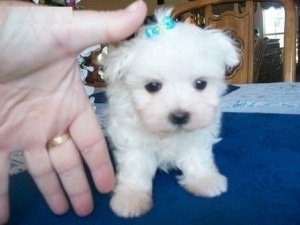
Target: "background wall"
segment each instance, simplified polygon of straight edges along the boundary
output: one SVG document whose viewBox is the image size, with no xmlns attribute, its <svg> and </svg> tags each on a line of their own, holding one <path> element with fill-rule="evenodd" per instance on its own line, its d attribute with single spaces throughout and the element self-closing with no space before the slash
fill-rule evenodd
<svg viewBox="0 0 300 225">
<path fill-rule="evenodd" d="M 81 5 L 83 5 L 85 9 L 104 10 L 114 10 L 122 8 L 124 8 L 132 2 L 135 0 L 121 0 L 123 1 L 117 0 L 111 0 L 107 1 L 99 0 L 82 0 L 81 3 Z M 158 6 L 156 0 L 143 0 L 147 3 L 148 9 L 148 15 L 152 15 L 154 11 L 154 9 Z M 165 0 L 165 6 L 172 6 L 189 1 L 187 0 Z"/>
</svg>

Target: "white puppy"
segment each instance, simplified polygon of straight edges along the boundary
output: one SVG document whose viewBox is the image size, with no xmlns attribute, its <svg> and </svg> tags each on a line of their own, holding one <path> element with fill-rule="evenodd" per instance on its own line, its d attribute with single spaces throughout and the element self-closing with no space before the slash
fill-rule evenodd
<svg viewBox="0 0 300 225">
<path fill-rule="evenodd" d="M 152 180 L 158 167 L 164 170 L 172 168 L 178 168 L 183 172 L 178 181 L 186 190 L 198 196 L 204 196 L 211 197 L 219 195 L 227 190 L 227 178 L 220 174 L 214 162 L 212 147 L 219 140 L 220 118 L 220 98 L 226 87 L 224 79 L 226 70 L 235 67 L 239 62 L 239 51 L 230 37 L 220 30 L 201 29 L 196 26 L 173 21 L 170 16 L 171 10 L 161 9 L 155 13 L 158 23 L 141 29 L 135 38 L 124 42 L 117 48 L 112 50 L 105 61 L 106 70 L 107 94 L 109 103 L 108 114 L 108 132 L 115 149 L 114 154 L 117 165 L 117 184 L 110 204 L 113 211 L 118 215 L 124 217 L 136 217 L 146 212 L 152 207 Z"/>
</svg>

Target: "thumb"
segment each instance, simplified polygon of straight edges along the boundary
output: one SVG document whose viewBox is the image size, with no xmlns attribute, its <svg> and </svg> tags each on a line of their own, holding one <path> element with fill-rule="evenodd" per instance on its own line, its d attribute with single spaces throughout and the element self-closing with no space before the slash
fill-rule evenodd
<svg viewBox="0 0 300 225">
<path fill-rule="evenodd" d="M 115 11 L 73 11 L 73 17 L 72 30 L 67 32 L 67 35 L 70 40 L 68 40 L 68 44 L 73 45 L 69 47 L 74 50 L 81 50 L 91 46 L 97 44 L 112 42 L 121 40 L 131 35 L 140 27 L 144 20 L 146 15 L 147 9 L 146 4 L 141 0 L 137 0 L 126 8 L 121 10 Z"/>
</svg>

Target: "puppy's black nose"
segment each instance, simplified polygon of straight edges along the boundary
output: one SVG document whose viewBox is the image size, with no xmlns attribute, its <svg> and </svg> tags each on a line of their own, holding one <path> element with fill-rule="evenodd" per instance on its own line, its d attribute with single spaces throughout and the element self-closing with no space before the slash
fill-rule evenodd
<svg viewBox="0 0 300 225">
<path fill-rule="evenodd" d="M 174 112 L 169 115 L 169 119 L 173 124 L 178 125 L 182 125 L 188 123 L 190 117 L 190 113 L 185 111 L 176 111 Z"/>
</svg>

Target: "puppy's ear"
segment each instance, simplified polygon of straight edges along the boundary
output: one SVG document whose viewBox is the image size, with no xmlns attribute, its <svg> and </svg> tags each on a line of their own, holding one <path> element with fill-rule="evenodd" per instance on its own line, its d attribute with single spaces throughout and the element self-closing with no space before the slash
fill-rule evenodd
<svg viewBox="0 0 300 225">
<path fill-rule="evenodd" d="M 104 74 L 105 82 L 110 83 L 116 82 L 122 79 L 128 72 L 128 65 L 130 65 L 131 60 L 132 56 L 131 56 L 129 48 L 123 43 L 114 46 L 110 46 L 108 50 L 108 55 L 107 55 L 103 58 Z"/>
<path fill-rule="evenodd" d="M 240 50 L 238 47 L 238 43 L 233 39 L 231 34 L 229 32 L 225 32 L 218 30 L 217 29 L 214 33 L 214 38 L 215 42 L 222 54 L 222 58 L 227 72 L 232 70 L 232 69 L 240 64 Z"/>
</svg>

